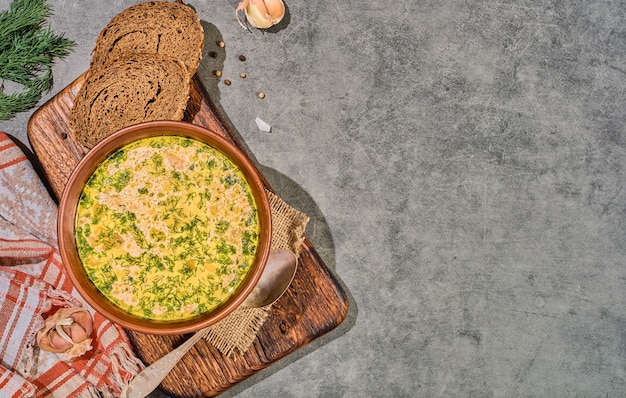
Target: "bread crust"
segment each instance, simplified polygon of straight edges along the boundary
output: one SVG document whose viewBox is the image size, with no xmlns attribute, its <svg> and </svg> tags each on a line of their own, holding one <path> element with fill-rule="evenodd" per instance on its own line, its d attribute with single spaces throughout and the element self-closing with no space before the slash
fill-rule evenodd
<svg viewBox="0 0 626 398">
<path fill-rule="evenodd" d="M 189 99 L 191 77 L 186 66 L 180 60 L 161 54 L 139 53 L 117 59 L 100 68 L 90 69 L 84 83 L 77 93 L 69 119 L 75 141 L 87 148 L 91 149 L 104 138 L 125 127 L 142 122 L 160 120 L 182 120 Z"/>
<path fill-rule="evenodd" d="M 191 76 L 196 73 L 202 54 L 202 50 L 204 42 L 204 32 L 199 17 L 191 7 L 177 2 L 159 1 L 150 1 L 134 5 L 117 14 L 105 27 L 100 33 L 92 53 L 90 69 L 97 69 L 116 59 L 135 53 L 158 53 L 167 55 L 181 60 L 187 67 Z"/>
</svg>

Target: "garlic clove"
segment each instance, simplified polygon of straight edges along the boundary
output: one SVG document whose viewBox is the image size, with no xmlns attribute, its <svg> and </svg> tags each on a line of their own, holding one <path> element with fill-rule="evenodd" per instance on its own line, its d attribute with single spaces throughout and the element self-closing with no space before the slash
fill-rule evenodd
<svg viewBox="0 0 626 398">
<path fill-rule="evenodd" d="M 284 16 L 285 12 L 285 8 L 284 4 L 282 0 L 265 0 L 264 3 L 267 10 L 267 14 L 271 19 L 271 20 L 274 25 L 280 22 Z"/>
<path fill-rule="evenodd" d="M 265 29 L 271 27 L 273 24 L 271 19 L 267 18 L 267 14 L 263 14 L 262 10 L 258 7 L 254 5 L 251 5 L 245 9 L 245 13 L 248 21 L 253 27 L 258 28 Z"/>
<path fill-rule="evenodd" d="M 93 332 L 93 320 L 91 314 L 86 310 L 78 311 L 71 314 L 70 316 L 74 321 L 77 324 L 81 326 L 85 334 L 85 338 L 90 336 Z"/>
<path fill-rule="evenodd" d="M 285 11 L 285 7 L 282 0 L 242 0 L 236 9 L 236 14 L 239 24 L 245 28 L 239 17 L 238 11 L 244 11 L 249 24 L 255 28 L 266 29 L 280 22 L 284 16 Z"/>
<path fill-rule="evenodd" d="M 63 327 L 64 331 L 72 342 L 80 342 L 90 337 L 86 330 L 78 323 L 74 322 L 71 325 Z"/>
<path fill-rule="evenodd" d="M 68 339 L 63 336 L 56 330 L 51 330 L 48 334 L 48 339 L 47 343 L 48 343 L 53 352 L 63 352 L 71 348 L 73 344 L 73 340 L 68 341 Z M 45 351 L 47 347 L 42 347 Z"/>
</svg>

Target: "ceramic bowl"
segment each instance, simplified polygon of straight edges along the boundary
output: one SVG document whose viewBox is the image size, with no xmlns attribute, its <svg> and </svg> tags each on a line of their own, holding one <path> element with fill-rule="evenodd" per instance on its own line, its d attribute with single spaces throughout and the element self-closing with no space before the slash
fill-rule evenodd
<svg viewBox="0 0 626 398">
<path fill-rule="evenodd" d="M 196 125 L 184 122 L 168 121 L 159 121 L 143 123 L 125 128 L 104 139 L 84 156 L 70 176 L 59 204 L 58 226 L 59 246 L 64 265 L 74 286 L 90 306 L 110 320 L 126 329 L 144 333 L 163 335 L 189 333 L 214 324 L 239 307 L 256 285 L 263 271 L 269 254 L 271 235 L 271 217 L 269 204 L 262 179 L 256 168 L 242 151 L 228 140 L 215 133 Z M 242 172 L 251 188 L 256 203 L 259 220 L 259 237 L 257 249 L 253 263 L 243 280 L 228 299 L 212 310 L 194 318 L 181 320 L 158 321 L 139 317 L 126 312 L 105 297 L 92 282 L 82 264 L 77 250 L 75 236 L 75 222 L 77 207 L 84 185 L 100 163 L 116 150 L 139 139 L 164 135 L 174 135 L 187 137 L 200 141 L 213 147 L 229 158 Z"/>
</svg>

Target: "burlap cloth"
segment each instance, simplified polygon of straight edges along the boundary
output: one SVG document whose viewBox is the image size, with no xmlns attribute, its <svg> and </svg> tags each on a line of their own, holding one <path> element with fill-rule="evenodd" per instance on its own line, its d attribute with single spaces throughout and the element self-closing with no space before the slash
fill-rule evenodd
<svg viewBox="0 0 626 398">
<path fill-rule="evenodd" d="M 237 352 L 245 353 L 255 339 L 258 332 L 265 322 L 271 310 L 271 305 L 260 308 L 252 308 L 240 307 L 232 313 L 209 329 L 205 338 L 208 343 L 215 347 L 225 356 L 234 356 Z M 272 221 L 272 229 L 271 250 L 291 250 L 298 258 L 300 247 L 304 239 L 304 232 L 310 218 L 303 213 L 291 207 L 275 194 L 266 190 L 270 206 Z"/>
</svg>

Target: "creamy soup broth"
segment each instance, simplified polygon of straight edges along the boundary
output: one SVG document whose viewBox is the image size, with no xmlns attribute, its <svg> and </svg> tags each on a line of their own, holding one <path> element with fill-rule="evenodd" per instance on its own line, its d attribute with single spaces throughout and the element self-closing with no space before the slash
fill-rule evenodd
<svg viewBox="0 0 626 398">
<path fill-rule="evenodd" d="M 86 184 L 80 197 L 76 218 L 76 239 L 79 256 L 89 277 L 101 293 L 123 310 L 143 318 L 158 320 L 179 320 L 191 318 L 211 310 L 229 298 L 248 272 L 256 255 L 259 223 L 256 207 L 250 187 L 238 167 L 224 155 L 212 147 L 197 140 L 176 136 L 160 136 L 141 139 L 119 149 L 98 166 Z"/>
</svg>

